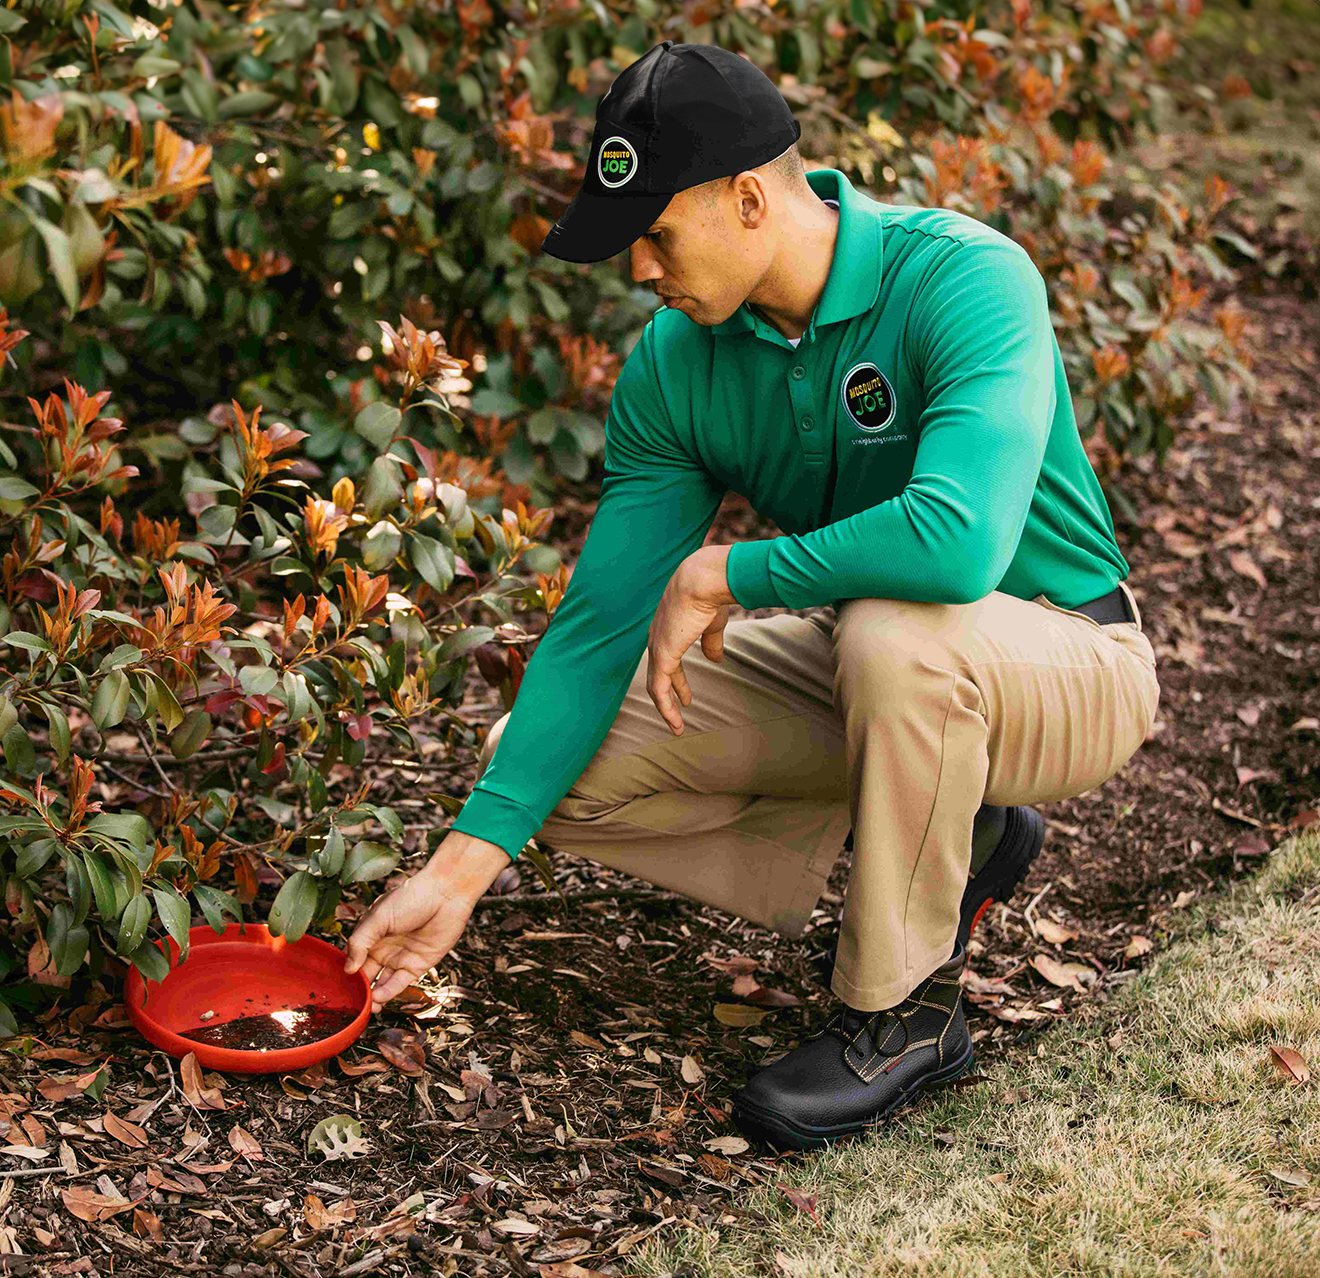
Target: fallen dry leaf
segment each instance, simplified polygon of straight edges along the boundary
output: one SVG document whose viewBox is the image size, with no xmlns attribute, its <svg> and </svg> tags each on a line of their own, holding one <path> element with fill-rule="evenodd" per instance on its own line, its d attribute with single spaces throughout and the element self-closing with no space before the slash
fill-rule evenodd
<svg viewBox="0 0 1320 1278">
<path fill-rule="evenodd" d="M 356 1205 L 350 1197 L 342 1199 L 328 1207 L 318 1195 L 308 1193 L 304 1200 L 304 1215 L 308 1227 L 315 1230 L 331 1228 L 356 1219 Z"/>
<path fill-rule="evenodd" d="M 1036 922 L 1036 929 L 1038 933 L 1048 944 L 1063 944 L 1070 940 L 1076 939 L 1078 934 L 1072 930 L 1048 919 L 1041 919 Z"/>
<path fill-rule="evenodd" d="M 421 1075 L 425 1068 L 425 1035 L 419 1032 L 408 1032 L 395 1026 L 381 1031 L 376 1042 L 376 1048 L 387 1060 L 403 1073 L 414 1076 Z"/>
<path fill-rule="evenodd" d="M 141 1200 L 126 1199 L 113 1197 L 82 1188 L 61 1189 L 61 1195 L 65 1208 L 75 1217 L 91 1223 L 97 1223 L 113 1216 L 133 1209 Z"/>
<path fill-rule="evenodd" d="M 1151 951 L 1154 947 L 1154 943 L 1148 937 L 1134 934 L 1124 952 L 1124 958 L 1133 959 L 1141 956 Z"/>
<path fill-rule="evenodd" d="M 253 1135 L 241 1126 L 237 1125 L 230 1129 L 228 1138 L 229 1143 L 235 1152 L 252 1160 L 260 1160 L 264 1159 L 264 1153 L 260 1144 Z"/>
<path fill-rule="evenodd" d="M 1307 716 L 1299 719 L 1290 726 L 1289 733 L 1305 731 L 1320 731 L 1320 718 Z"/>
<path fill-rule="evenodd" d="M 778 1183 L 776 1187 L 800 1210 L 809 1214 L 818 1227 L 821 1222 L 816 1210 L 819 1195 L 794 1189 L 784 1183 Z"/>
<path fill-rule="evenodd" d="M 745 1153 L 750 1147 L 749 1142 L 741 1137 L 729 1135 L 714 1138 L 705 1142 L 703 1147 L 709 1151 L 729 1157 Z"/>
<path fill-rule="evenodd" d="M 570 1039 L 580 1045 L 601 1052 L 608 1052 L 608 1047 L 603 1042 L 575 1029 L 570 1031 Z"/>
<path fill-rule="evenodd" d="M 1239 766 L 1235 770 L 1238 782 L 1238 788 L 1253 781 L 1264 778 L 1277 779 L 1277 773 L 1270 769 L 1253 769 Z"/>
<path fill-rule="evenodd" d="M 766 1017 L 767 1011 L 748 1006 L 744 1004 L 716 1003 L 714 1009 L 714 1016 L 722 1024 L 736 1028 L 743 1028 L 757 1025 Z"/>
<path fill-rule="evenodd" d="M 1261 711 L 1259 706 L 1252 705 L 1241 707 L 1235 710 L 1236 715 L 1247 727 L 1253 727 L 1257 725 L 1260 717 Z"/>
<path fill-rule="evenodd" d="M 746 998 L 748 1002 L 762 1008 L 778 1008 L 796 1006 L 801 1002 L 797 997 L 788 992 L 762 986 L 753 990 Z"/>
<path fill-rule="evenodd" d="M 735 977 L 732 987 L 732 992 L 735 997 L 744 998 L 759 988 L 758 981 L 749 973 L 740 973 Z"/>
<path fill-rule="evenodd" d="M 159 1242 L 164 1242 L 162 1225 L 158 1216 L 148 1210 L 138 1207 L 133 1210 L 132 1231 L 137 1237 L 150 1239 Z"/>
<path fill-rule="evenodd" d="M 149 1143 L 148 1136 L 142 1127 L 119 1118 L 107 1110 L 103 1122 L 105 1131 L 123 1144 L 133 1148 L 146 1148 Z"/>
<path fill-rule="evenodd" d="M 684 1082 L 694 1086 L 703 1082 L 705 1077 L 704 1072 L 692 1055 L 685 1055 L 682 1059 L 680 1067 L 680 1074 Z"/>
<path fill-rule="evenodd" d="M 1311 1184 L 1311 1176 L 1303 1169 L 1293 1169 L 1269 1168 L 1268 1174 L 1281 1183 L 1294 1187 L 1305 1187 Z"/>
<path fill-rule="evenodd" d="M 537 1271 L 541 1278 L 606 1278 L 601 1271 L 580 1266 L 571 1260 L 539 1264 Z"/>
<path fill-rule="evenodd" d="M 1051 984 L 1061 988 L 1072 988 L 1080 992 L 1085 992 L 1085 987 L 1096 980 L 1097 974 L 1094 970 L 1084 964 L 1060 962 L 1047 955 L 1040 954 L 1032 957 L 1030 961 L 1031 966 Z"/>
<path fill-rule="evenodd" d="M 702 956 L 704 960 L 727 975 L 733 976 L 754 973 L 759 963 L 756 959 L 747 956 L 735 955 L 723 958 L 707 953 Z"/>
<path fill-rule="evenodd" d="M 180 1064 L 180 1072 L 183 1090 L 186 1097 L 195 1107 L 224 1110 L 227 1106 L 217 1087 L 206 1085 L 195 1052 L 189 1051 Z"/>
<path fill-rule="evenodd" d="M 1275 1070 L 1282 1077 L 1294 1084 L 1306 1084 L 1310 1078 L 1309 1066 L 1297 1051 L 1289 1047 L 1281 1047 L 1271 1046 L 1270 1051 Z"/>
<path fill-rule="evenodd" d="M 1262 571 L 1251 556 L 1245 552 L 1240 551 L 1229 554 L 1229 562 L 1234 571 L 1256 583 L 1262 589 L 1267 588 L 1268 583 Z"/>
<path fill-rule="evenodd" d="M 1186 890 L 1179 892 L 1172 904 L 1171 908 L 1176 909 L 1183 909 L 1193 901 L 1197 894 L 1195 890 Z"/>
</svg>

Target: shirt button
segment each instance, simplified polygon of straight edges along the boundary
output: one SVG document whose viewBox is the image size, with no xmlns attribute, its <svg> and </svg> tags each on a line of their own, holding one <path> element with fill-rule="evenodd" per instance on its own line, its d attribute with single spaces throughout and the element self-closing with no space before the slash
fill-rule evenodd
<svg viewBox="0 0 1320 1278">
<path fill-rule="evenodd" d="M 793 367 L 791 376 L 796 380 L 800 380 L 804 378 L 806 374 L 806 370 L 803 366 L 799 365 Z"/>
<path fill-rule="evenodd" d="M 802 418 L 802 428 L 807 431 L 814 429 L 814 419 L 809 416 Z"/>
</svg>

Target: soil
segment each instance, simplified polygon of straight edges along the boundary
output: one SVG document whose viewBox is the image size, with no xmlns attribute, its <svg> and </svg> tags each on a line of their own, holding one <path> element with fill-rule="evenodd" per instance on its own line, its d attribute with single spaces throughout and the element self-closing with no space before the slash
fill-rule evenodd
<svg viewBox="0 0 1320 1278">
<path fill-rule="evenodd" d="M 276 1012 L 244 1016 L 179 1033 L 181 1037 L 200 1043 L 237 1050 L 262 1051 L 292 1048 L 309 1044 L 332 1036 L 351 1024 L 358 1014 L 356 1010 L 329 1008 L 314 1002 Z"/>
<path fill-rule="evenodd" d="M 547 891 L 525 857 L 484 900 L 436 980 L 412 989 L 374 1020 L 351 1052 L 294 1076 L 230 1077 L 180 1067 L 136 1038 L 117 1004 L 53 1007 L 32 1055 L 0 1057 L 0 1133 L 9 1143 L 59 1153 L 33 1163 L 43 1174 L 0 1182 L 1 1226 L 32 1256 L 0 1256 L 0 1273 L 390 1274 L 439 1272 L 561 1275 L 629 1272 L 629 1257 L 652 1232 L 694 1222 L 723 1229 L 758 1228 L 758 1217 L 742 1207 L 744 1185 L 776 1182 L 781 1158 L 741 1146 L 728 1117 L 728 1096 L 749 1074 L 819 1024 L 830 1002 L 814 963 L 836 932 L 849 866 L 843 851 L 805 941 L 794 941 L 548 848 L 557 891 Z M 1202 407 L 1181 430 L 1163 468 L 1140 458 L 1122 482 L 1136 519 L 1114 518 L 1161 674 L 1162 702 L 1150 739 L 1113 779 L 1088 794 L 1045 806 L 1047 844 L 1018 896 L 987 914 L 973 940 L 967 1007 L 981 1074 L 1025 1052 L 1048 1052 L 1053 1021 L 1099 1016 L 1115 990 L 1159 949 L 1173 912 L 1248 870 L 1320 810 L 1320 414 L 1316 398 L 1320 334 L 1315 305 L 1276 288 L 1247 298 L 1259 391 L 1228 415 Z M 418 765 L 373 764 L 373 782 L 408 822 L 416 869 L 437 818 L 436 791 L 465 797 L 474 781 L 477 740 L 453 752 L 438 742 Z M 343 1112 L 361 1122 L 365 1153 L 333 1163 L 307 1152 L 307 1137 L 320 1118 Z M 775 535 L 731 494 L 712 533 L 719 541 Z M 593 508 L 587 499 L 566 501 L 552 533 L 573 563 Z M 473 666 L 464 715 L 484 732 L 505 710 Z M 1043 954 L 1091 971 L 1086 988 L 1055 988 L 1029 962 Z M 83 1089 L 106 1060 L 109 1080 L 98 1098 Z M 882 1138 L 905 1140 L 901 1116 Z M 360 905 L 343 905 L 346 929 Z"/>
</svg>

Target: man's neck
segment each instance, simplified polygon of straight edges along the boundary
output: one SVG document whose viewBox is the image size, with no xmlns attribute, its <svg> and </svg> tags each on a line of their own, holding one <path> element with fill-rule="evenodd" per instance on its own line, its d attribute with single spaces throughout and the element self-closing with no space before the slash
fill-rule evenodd
<svg viewBox="0 0 1320 1278">
<path fill-rule="evenodd" d="M 780 247 L 769 269 L 746 300 L 750 308 L 786 338 L 799 338 L 806 330 L 828 280 L 838 233 L 839 212 L 814 193 L 793 203 Z"/>
</svg>

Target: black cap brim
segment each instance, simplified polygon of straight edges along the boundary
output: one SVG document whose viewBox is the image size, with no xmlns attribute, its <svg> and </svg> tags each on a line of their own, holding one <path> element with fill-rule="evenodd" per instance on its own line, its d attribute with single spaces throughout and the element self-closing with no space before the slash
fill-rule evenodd
<svg viewBox="0 0 1320 1278">
<path fill-rule="evenodd" d="M 546 236 L 541 247 L 547 253 L 562 260 L 578 263 L 592 263 L 606 260 L 625 250 L 646 231 L 673 199 L 673 193 L 600 194 L 588 191 L 585 184 L 575 196 L 564 213 Z"/>
</svg>

